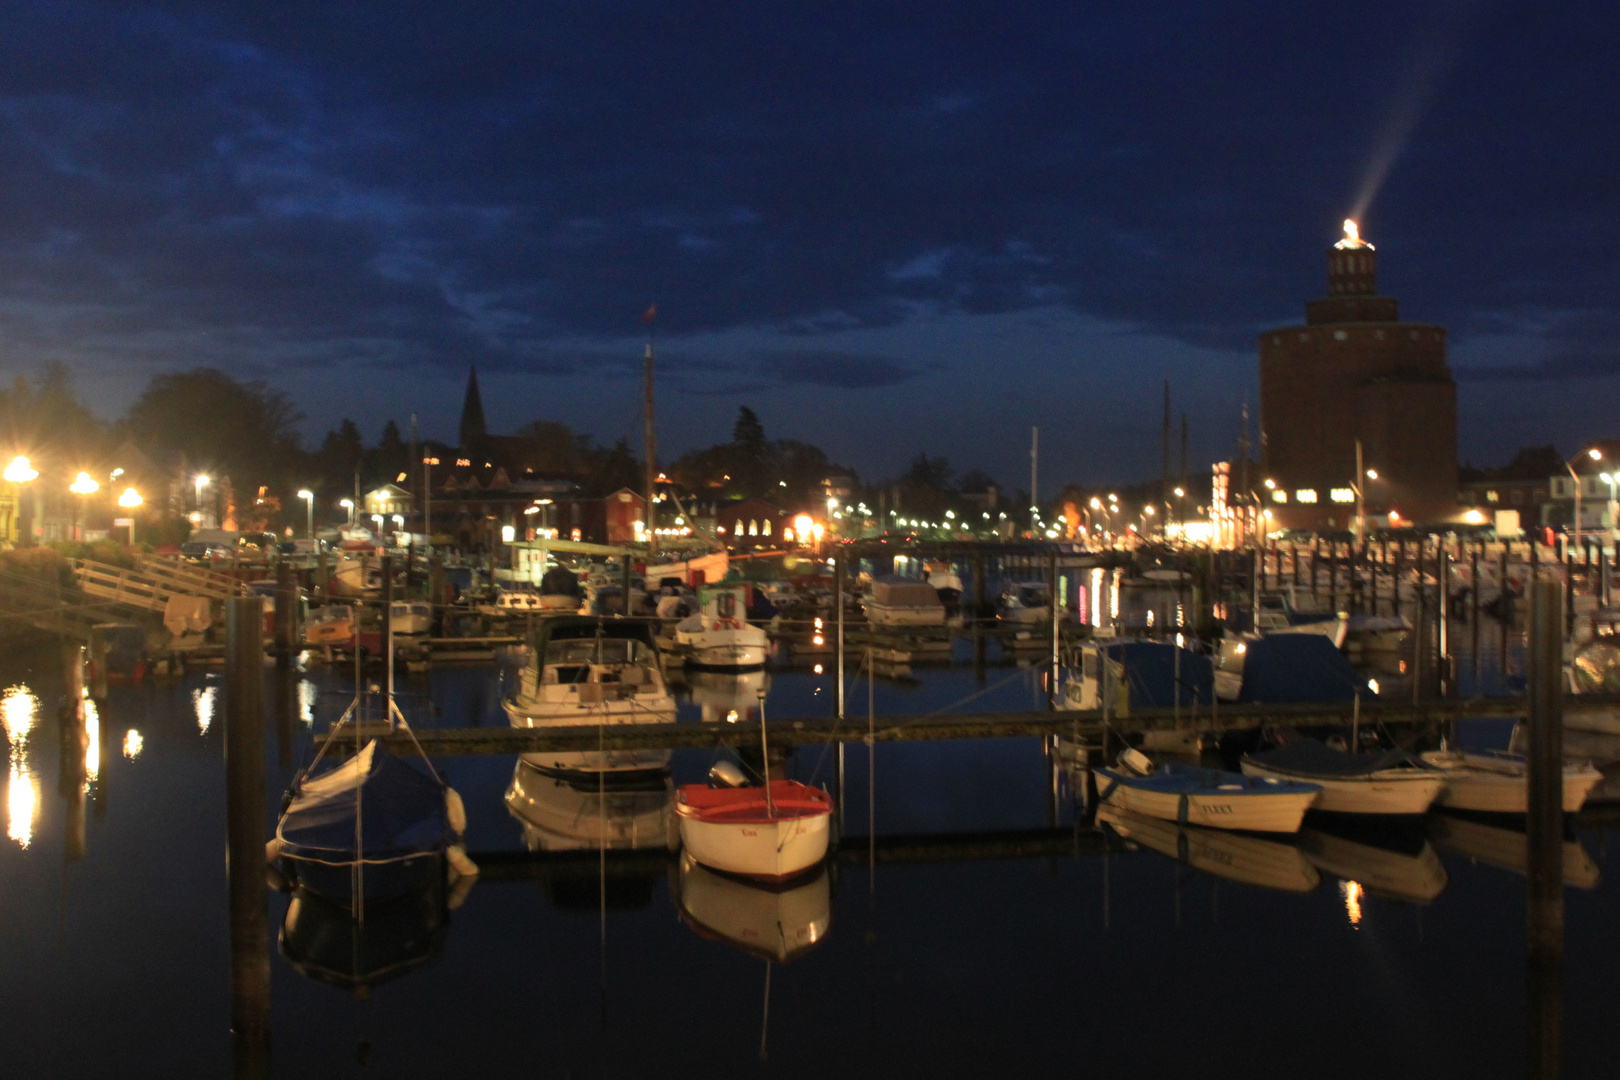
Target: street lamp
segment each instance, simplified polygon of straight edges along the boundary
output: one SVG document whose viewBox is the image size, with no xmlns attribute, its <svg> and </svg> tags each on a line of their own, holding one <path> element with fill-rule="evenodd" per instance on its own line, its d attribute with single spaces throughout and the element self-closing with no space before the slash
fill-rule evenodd
<svg viewBox="0 0 1620 1080">
<path fill-rule="evenodd" d="M 133 547 L 135 543 L 135 523 L 134 510 L 141 505 L 144 501 L 135 488 L 128 486 L 116 501 L 119 506 L 130 511 L 129 522 L 129 543 Z"/>
<path fill-rule="evenodd" d="M 1574 487 L 1574 515 L 1573 540 L 1576 547 L 1580 546 L 1582 541 L 1581 522 L 1582 493 L 1580 480 L 1571 463 L 1566 460 L 1565 467 L 1571 476 Z M 1587 454 L 1591 460 L 1598 461 L 1602 459 L 1602 452 L 1596 448 L 1589 448 Z"/>
<path fill-rule="evenodd" d="M 212 479 L 207 474 L 199 474 L 194 477 L 195 501 L 195 507 L 199 514 L 200 519 L 199 523 L 201 523 L 201 514 L 203 507 L 202 500 L 204 488 L 208 486 Z"/>
<path fill-rule="evenodd" d="M 313 500 L 314 496 L 313 492 L 307 489 L 300 489 L 296 496 L 306 501 L 307 537 L 313 540 Z"/>
<path fill-rule="evenodd" d="M 37 478 L 39 474 L 37 470 L 33 469 L 28 457 L 19 455 L 7 465 L 3 473 L 4 479 L 19 487 Z M 37 512 L 29 517 L 28 543 L 32 544 L 36 519 L 40 516 Z M 18 494 L 19 522 L 21 517 L 22 498 L 20 489 Z M 21 533 L 19 529 L 19 541 L 21 541 Z"/>
<path fill-rule="evenodd" d="M 88 472 L 80 471 L 73 482 L 69 487 L 70 491 L 81 496 L 87 496 L 99 490 L 100 484 L 89 476 Z M 78 522 L 81 500 L 74 503 L 75 510 L 73 524 L 74 540 L 81 539 Z"/>
<path fill-rule="evenodd" d="M 339 503 L 340 507 L 349 511 L 348 527 L 352 529 L 356 523 L 356 505 L 354 501 L 345 497 Z"/>
</svg>

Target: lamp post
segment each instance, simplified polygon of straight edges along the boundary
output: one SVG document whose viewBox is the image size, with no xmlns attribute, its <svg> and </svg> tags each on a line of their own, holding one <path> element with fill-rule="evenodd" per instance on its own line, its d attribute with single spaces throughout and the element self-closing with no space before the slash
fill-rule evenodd
<svg viewBox="0 0 1620 1080">
<path fill-rule="evenodd" d="M 17 487 L 17 497 L 19 525 L 21 520 L 22 486 L 38 478 L 38 472 L 32 468 L 29 459 L 25 456 L 18 455 L 8 464 L 3 473 L 4 479 Z M 33 543 L 34 520 L 31 514 L 29 522 L 28 543 Z M 21 532 L 19 527 L 19 542 L 21 539 Z"/>
<path fill-rule="evenodd" d="M 136 538 L 136 529 L 134 512 L 144 501 L 135 488 L 127 487 L 117 500 L 117 505 L 130 511 L 129 522 L 129 544 L 133 548 Z"/>
<path fill-rule="evenodd" d="M 356 523 L 356 505 L 353 500 L 346 498 L 339 501 L 340 507 L 348 510 L 348 517 L 347 528 L 353 529 Z"/>
<path fill-rule="evenodd" d="M 1582 539 L 1582 529 L 1581 520 L 1582 498 L 1581 482 L 1571 463 L 1566 460 L 1565 467 L 1571 477 L 1574 487 L 1574 511 L 1573 540 L 1576 547 L 1580 547 Z M 1596 448 L 1588 448 L 1587 455 L 1591 460 L 1598 461 L 1602 459 L 1601 451 Z"/>
<path fill-rule="evenodd" d="M 313 529 L 313 492 L 307 489 L 302 489 L 297 492 L 297 497 L 306 501 L 306 536 L 313 541 L 314 536 Z"/>
<path fill-rule="evenodd" d="M 80 500 L 74 502 L 73 540 L 80 540 L 79 520 L 82 498 L 94 493 L 100 488 L 99 483 L 89 476 L 88 472 L 80 471 L 73 482 L 69 487 L 70 491 L 80 496 Z"/>
</svg>

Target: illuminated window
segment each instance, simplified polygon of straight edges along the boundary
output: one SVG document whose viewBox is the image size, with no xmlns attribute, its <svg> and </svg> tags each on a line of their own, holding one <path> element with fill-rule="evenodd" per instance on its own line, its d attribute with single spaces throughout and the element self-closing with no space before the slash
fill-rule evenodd
<svg viewBox="0 0 1620 1080">
<path fill-rule="evenodd" d="M 1354 502 L 1355 498 L 1354 490 L 1351 488 L 1335 488 L 1331 490 L 1330 496 L 1333 502 L 1338 503 L 1349 503 Z"/>
<path fill-rule="evenodd" d="M 757 521 L 751 519 L 749 522 L 748 531 L 748 535 L 753 536 L 758 535 L 758 528 Z"/>
<path fill-rule="evenodd" d="M 1499 492 L 1494 490 L 1488 490 L 1485 495 L 1486 501 L 1489 503 L 1496 503 L 1500 501 Z"/>
<path fill-rule="evenodd" d="M 771 534 L 771 523 L 769 519 L 765 519 L 762 523 L 762 535 L 769 537 Z"/>
<path fill-rule="evenodd" d="M 465 458 L 458 458 L 455 464 L 459 467 L 466 467 L 470 466 L 470 460 Z"/>
<path fill-rule="evenodd" d="M 1286 491 L 1281 489 L 1274 489 L 1271 494 L 1273 501 L 1280 504 L 1285 504 L 1288 500 L 1288 496 Z"/>
<path fill-rule="evenodd" d="M 1295 492 L 1295 498 L 1298 503 L 1315 504 L 1318 500 L 1317 492 L 1313 489 L 1300 489 Z"/>
</svg>

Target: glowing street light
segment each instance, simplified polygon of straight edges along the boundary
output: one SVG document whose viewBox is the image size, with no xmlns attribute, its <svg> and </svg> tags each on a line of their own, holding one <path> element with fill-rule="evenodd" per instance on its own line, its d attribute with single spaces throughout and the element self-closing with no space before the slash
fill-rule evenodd
<svg viewBox="0 0 1620 1080">
<path fill-rule="evenodd" d="M 132 487 L 127 487 L 117 500 L 117 505 L 129 511 L 129 542 L 132 547 L 135 543 L 135 525 L 134 510 L 145 502 L 136 489 Z"/>
<path fill-rule="evenodd" d="M 312 491 L 307 489 L 301 489 L 296 493 L 297 497 L 306 501 L 306 521 L 307 525 L 306 532 L 307 537 L 313 540 L 313 501 L 314 495 Z"/>
<path fill-rule="evenodd" d="M 89 476 L 88 472 L 80 471 L 69 486 L 70 491 L 82 497 L 95 493 L 100 487 L 99 483 Z M 75 540 L 81 539 L 79 527 L 79 516 L 81 499 L 74 503 L 73 535 Z"/>
<path fill-rule="evenodd" d="M 36 479 L 39 475 L 38 471 L 32 468 L 28 457 L 19 455 L 10 462 L 5 469 L 3 475 L 4 479 L 13 483 L 25 483 Z"/>
<path fill-rule="evenodd" d="M 349 527 L 353 528 L 356 522 L 356 506 L 355 501 L 345 498 L 339 501 L 339 506 L 349 511 Z"/>
</svg>

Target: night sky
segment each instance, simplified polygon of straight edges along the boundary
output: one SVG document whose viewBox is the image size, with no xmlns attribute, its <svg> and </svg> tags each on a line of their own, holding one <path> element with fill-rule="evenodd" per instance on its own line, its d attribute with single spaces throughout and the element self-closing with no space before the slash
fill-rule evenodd
<svg viewBox="0 0 1620 1080">
<path fill-rule="evenodd" d="M 727 439 L 739 404 L 755 407 L 771 436 L 811 440 L 871 478 L 896 475 L 922 449 L 1024 486 L 1030 424 L 1042 426 L 1042 490 L 1062 480 L 1114 482 L 1158 475 L 1161 381 L 1190 416 L 1194 468 L 1231 452 L 1242 402 L 1255 402 L 1256 333 L 1303 319 L 1303 301 L 1324 292 L 1325 250 L 1353 211 L 1381 255 L 1381 291 L 1401 298 L 1403 317 L 1450 328 L 1464 459 L 1500 464 L 1520 445 L 1620 436 L 1620 61 L 1620 5 L 1594 3 L 1126 4 L 496 2 L 36 3 L 0 6 L 0 375 L 67 360 L 96 411 L 114 418 L 154 372 L 208 364 L 285 389 L 303 411 L 311 442 L 346 414 L 374 441 L 386 419 L 418 414 L 423 435 L 453 440 L 468 366 L 477 364 L 493 432 L 543 417 L 639 445 L 640 312 L 656 301 L 662 447 L 669 454 Z"/>
</svg>

